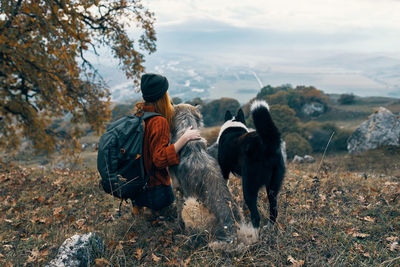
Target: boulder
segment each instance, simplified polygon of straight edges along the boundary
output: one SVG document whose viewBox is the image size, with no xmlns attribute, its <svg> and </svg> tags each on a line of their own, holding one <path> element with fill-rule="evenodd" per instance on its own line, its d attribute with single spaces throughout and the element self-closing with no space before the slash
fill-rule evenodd
<svg viewBox="0 0 400 267">
<path fill-rule="evenodd" d="M 316 102 L 311 102 L 313 103 L 308 103 L 304 105 L 303 105 L 302 109 L 302 113 L 308 116 L 317 116 L 325 112 L 325 107 L 323 104 Z"/>
<path fill-rule="evenodd" d="M 296 155 L 295 154 L 293 161 L 291 162 L 296 163 L 303 163 L 304 162 L 304 158 L 300 156 Z"/>
<path fill-rule="evenodd" d="M 304 161 L 307 163 L 314 163 L 315 161 L 314 157 L 313 157 L 310 155 L 305 155 L 304 157 Z"/>
<path fill-rule="evenodd" d="M 350 153 L 355 153 L 365 151 L 379 147 L 389 145 L 400 146 L 400 116 L 394 114 L 390 111 L 384 107 L 380 107 L 377 111 L 370 115 L 367 121 L 363 122 L 351 135 L 347 142 L 347 148 Z"/>
<path fill-rule="evenodd" d="M 57 256 L 45 267 L 53 267 L 66 266 L 70 267 L 81 266 L 92 266 L 96 258 L 100 258 L 103 252 L 104 247 L 101 238 L 97 235 L 93 233 L 89 233 L 81 236 L 77 234 L 65 240 L 59 249 Z"/>
</svg>

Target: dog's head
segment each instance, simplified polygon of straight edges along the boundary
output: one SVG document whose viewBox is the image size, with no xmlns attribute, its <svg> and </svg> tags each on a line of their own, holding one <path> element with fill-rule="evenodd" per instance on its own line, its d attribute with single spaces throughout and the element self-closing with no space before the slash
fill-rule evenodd
<svg viewBox="0 0 400 267">
<path fill-rule="evenodd" d="M 232 116 L 231 112 L 228 109 L 225 114 L 225 121 L 223 125 L 221 127 L 217 141 L 218 144 L 219 142 L 219 140 L 223 132 L 229 128 L 235 127 L 236 128 L 242 128 L 246 130 L 247 132 L 249 131 L 246 125 L 243 111 L 241 110 L 243 109 L 239 109 L 237 112 L 236 116 Z"/>
<path fill-rule="evenodd" d="M 245 121 L 244 114 L 241 108 L 237 111 L 236 117 L 235 115 L 234 118 L 229 110 L 226 111 L 225 116 L 225 122 L 231 121 L 234 122 L 239 122 L 244 124 L 245 125 L 246 125 Z"/>
<path fill-rule="evenodd" d="M 174 116 L 172 132 L 172 141 L 175 142 L 186 130 L 192 126 L 194 130 L 195 129 L 200 129 L 203 127 L 203 123 L 202 116 L 198 108 L 194 106 L 187 104 L 179 104 L 174 106 L 175 115 Z"/>
</svg>

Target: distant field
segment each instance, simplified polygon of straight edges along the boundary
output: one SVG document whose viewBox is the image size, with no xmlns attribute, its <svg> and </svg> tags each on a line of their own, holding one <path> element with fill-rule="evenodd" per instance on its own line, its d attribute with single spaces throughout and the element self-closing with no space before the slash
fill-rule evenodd
<svg viewBox="0 0 400 267">
<path fill-rule="evenodd" d="M 315 120 L 321 122 L 328 122 L 333 123 L 339 127 L 354 130 L 364 121 L 368 119 L 368 116 L 372 114 L 376 110 L 380 107 L 384 107 L 388 109 L 394 113 L 400 113 L 400 99 L 389 98 L 385 97 L 362 97 L 364 98 L 357 97 L 355 103 L 348 105 L 340 105 L 337 101 L 340 95 L 330 95 L 330 107 L 328 111 L 324 114 L 315 118 L 307 118 L 302 120 L 306 121 Z"/>
</svg>

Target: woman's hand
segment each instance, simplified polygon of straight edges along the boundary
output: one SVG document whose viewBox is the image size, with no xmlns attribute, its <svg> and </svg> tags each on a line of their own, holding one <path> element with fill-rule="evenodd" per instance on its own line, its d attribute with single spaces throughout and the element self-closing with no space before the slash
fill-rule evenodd
<svg viewBox="0 0 400 267">
<path fill-rule="evenodd" d="M 176 153 L 178 153 L 186 143 L 192 140 L 196 140 L 201 139 L 200 132 L 198 129 L 193 129 L 193 127 L 191 125 L 185 132 L 177 141 L 175 144 L 174 143 Z"/>
</svg>

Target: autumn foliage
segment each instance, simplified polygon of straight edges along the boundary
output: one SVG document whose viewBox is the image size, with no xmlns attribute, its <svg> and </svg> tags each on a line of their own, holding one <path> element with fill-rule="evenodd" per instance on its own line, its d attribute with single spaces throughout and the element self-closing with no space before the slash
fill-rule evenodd
<svg viewBox="0 0 400 267">
<path fill-rule="evenodd" d="M 149 212 L 132 214 L 131 203 L 123 203 L 120 217 L 118 211 L 120 202 L 98 187 L 99 177 L 95 170 L 83 170 L 27 168 L 15 166 L 0 166 L 0 266 L 44 266 L 53 259 L 64 240 L 76 234 L 97 233 L 104 241 L 105 251 L 94 260 L 93 266 L 261 266 L 399 266 L 400 222 L 399 218 L 400 190 L 399 153 L 382 153 L 377 149 L 374 153 L 375 163 L 371 171 L 359 163 L 372 154 L 327 156 L 321 165 L 319 159 L 314 163 L 301 165 L 289 163 L 286 175 L 278 202 L 279 212 L 278 222 L 274 227 L 268 224 L 268 200 L 265 190 L 261 190 L 258 202 L 262 220 L 259 241 L 249 246 L 235 245 L 224 250 L 215 250 L 207 245 L 216 238 L 206 231 L 182 230 L 176 220 L 167 221 L 159 220 Z M 231 176 L 229 187 L 237 202 L 245 209 L 240 178 Z"/>
<path fill-rule="evenodd" d="M 28 138 L 36 150 L 49 152 L 55 149 L 57 145 L 72 150 L 80 146 L 77 138 L 82 134 L 78 124 L 88 122 L 94 130 L 101 131 L 109 115 L 109 91 L 94 67 L 86 57 L 90 53 L 98 55 L 97 50 L 104 46 L 110 49 L 128 78 L 137 83 L 143 70 L 144 52 L 155 52 L 155 33 L 153 28 L 154 16 L 138 1 L 114 0 L 85 0 L 81 1 L 61 0 L 20 0 L 14 1 L 0 0 L 0 127 L 0 148 L 17 148 L 23 139 Z M 72 125 L 66 134 L 61 135 L 52 129 L 51 124 L 55 119 L 69 117 Z M 127 30 L 131 26 L 138 28 L 142 35 L 135 41 L 129 36 Z"/>
</svg>

